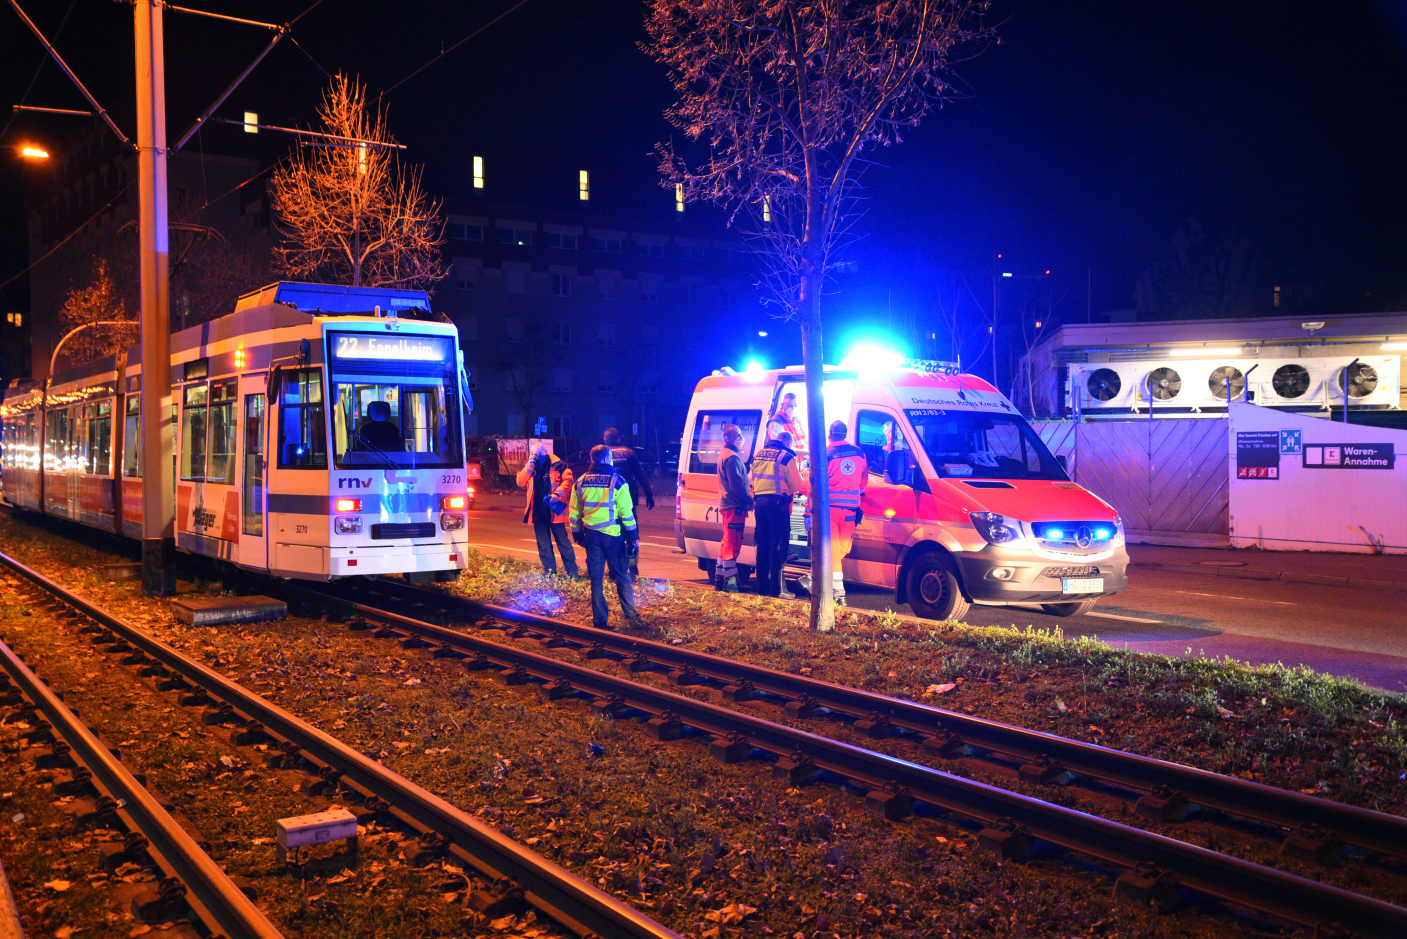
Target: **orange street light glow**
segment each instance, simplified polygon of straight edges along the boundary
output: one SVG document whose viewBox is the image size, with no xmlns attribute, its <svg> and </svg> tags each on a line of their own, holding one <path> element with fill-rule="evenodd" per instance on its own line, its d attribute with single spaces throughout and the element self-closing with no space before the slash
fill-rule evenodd
<svg viewBox="0 0 1407 939">
<path fill-rule="evenodd" d="M 21 155 L 26 158 L 45 159 L 49 158 L 49 153 L 42 149 L 35 147 L 24 147 L 21 151 Z"/>
</svg>

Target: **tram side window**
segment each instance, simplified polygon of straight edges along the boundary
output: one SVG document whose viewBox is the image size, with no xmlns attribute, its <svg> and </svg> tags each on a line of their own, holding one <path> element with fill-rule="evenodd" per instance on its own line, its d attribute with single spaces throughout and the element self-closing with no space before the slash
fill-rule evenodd
<svg viewBox="0 0 1407 939">
<path fill-rule="evenodd" d="M 108 475 L 111 469 L 112 401 L 102 401 L 84 406 L 84 421 L 86 432 L 86 447 L 84 471 L 89 474 Z"/>
<path fill-rule="evenodd" d="M 68 447 L 69 408 L 57 408 L 49 411 L 46 417 L 46 439 L 44 467 L 47 472 L 61 472 L 67 469 Z"/>
<path fill-rule="evenodd" d="M 209 387 L 202 384 L 189 386 L 184 389 L 181 419 L 181 438 L 180 479 L 192 481 L 204 481 L 206 477 L 207 453 L 207 429 L 209 402 Z"/>
<path fill-rule="evenodd" d="M 138 458 L 140 426 L 140 400 L 135 397 L 129 397 L 126 402 L 126 411 L 124 431 L 123 475 L 130 478 L 139 478 L 141 474 L 141 466 Z"/>
<path fill-rule="evenodd" d="M 206 481 L 224 484 L 234 484 L 237 422 L 237 379 L 211 383 L 209 398 L 209 434 L 208 463 Z"/>
<path fill-rule="evenodd" d="M 327 451 L 321 373 L 321 369 L 302 369 L 288 371 L 282 386 L 279 401 L 279 468 L 327 469 Z"/>
</svg>

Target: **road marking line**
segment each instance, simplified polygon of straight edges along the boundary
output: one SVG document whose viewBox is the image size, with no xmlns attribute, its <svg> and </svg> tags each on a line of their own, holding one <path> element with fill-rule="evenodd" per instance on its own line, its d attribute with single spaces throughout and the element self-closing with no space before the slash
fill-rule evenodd
<svg viewBox="0 0 1407 939">
<path fill-rule="evenodd" d="M 1285 601 L 1278 601 L 1255 598 L 1251 598 L 1229 595 L 1221 595 L 1197 592 L 1179 590 L 1174 592 L 1190 595 L 1221 599 L 1230 599 L 1251 602 L 1265 603 L 1281 605 L 1299 605 L 1296 603 Z"/>
<path fill-rule="evenodd" d="M 1162 624 L 1162 620 L 1135 617 L 1122 615 L 1098 612 L 1091 612 L 1084 615 L 1089 616 L 1141 623 L 1156 624 Z"/>
<path fill-rule="evenodd" d="M 538 557 L 538 552 L 513 547 L 489 544 L 475 543 L 469 543 L 469 547 L 474 547 L 488 549 L 492 551 L 505 550 L 529 555 L 533 557 Z"/>
</svg>

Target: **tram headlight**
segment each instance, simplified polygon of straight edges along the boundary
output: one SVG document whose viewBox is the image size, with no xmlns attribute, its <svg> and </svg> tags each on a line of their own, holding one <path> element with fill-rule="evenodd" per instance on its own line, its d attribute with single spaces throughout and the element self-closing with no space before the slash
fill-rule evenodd
<svg viewBox="0 0 1407 939">
<path fill-rule="evenodd" d="M 465 524 L 465 516 L 452 513 L 442 513 L 440 517 L 440 525 L 442 530 L 447 531 L 454 531 L 462 529 Z"/>
<path fill-rule="evenodd" d="M 359 516 L 340 516 L 335 519 L 335 530 L 337 534 L 350 534 L 361 533 L 363 526 L 363 519 Z M 339 502 L 350 500 L 339 500 Z"/>
</svg>

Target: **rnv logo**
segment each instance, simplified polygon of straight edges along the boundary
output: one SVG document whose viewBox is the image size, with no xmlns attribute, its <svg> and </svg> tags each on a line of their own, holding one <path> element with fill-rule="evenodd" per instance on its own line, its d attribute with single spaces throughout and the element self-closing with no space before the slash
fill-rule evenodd
<svg viewBox="0 0 1407 939">
<path fill-rule="evenodd" d="M 372 481 L 372 477 L 361 479 L 352 477 L 350 478 L 338 478 L 338 489 L 357 489 L 370 488 Z"/>
</svg>

